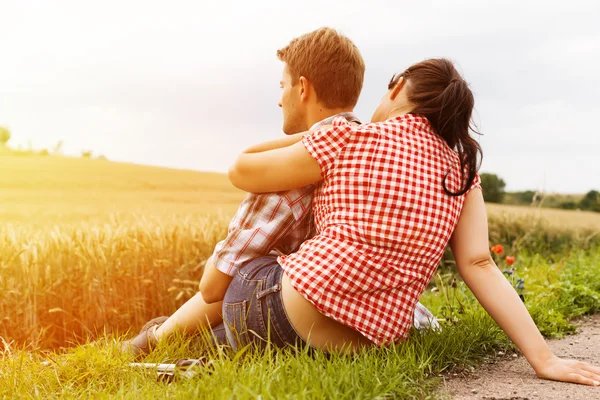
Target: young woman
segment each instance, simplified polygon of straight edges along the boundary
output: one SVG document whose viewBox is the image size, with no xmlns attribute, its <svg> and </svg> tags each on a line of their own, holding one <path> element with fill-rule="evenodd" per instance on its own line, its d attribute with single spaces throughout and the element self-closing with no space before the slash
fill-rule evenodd
<svg viewBox="0 0 600 400">
<path fill-rule="evenodd" d="M 306 342 L 323 350 L 388 344 L 408 337 L 413 307 L 430 280 L 447 245 L 451 246 L 460 275 L 479 301 L 522 352 L 539 377 L 597 386 L 600 379 L 600 368 L 583 362 L 558 358 L 552 353 L 514 289 L 495 265 L 489 251 L 487 218 L 477 172 L 480 147 L 469 133 L 474 100 L 468 85 L 447 59 L 432 59 L 414 65 L 393 78 L 370 124 L 354 126 L 338 118 L 329 128 L 296 135 L 293 139 L 272 141 L 252 148 L 240 155 L 229 174 L 232 183 L 240 189 L 256 193 L 281 191 L 317 183 L 313 204 L 318 235 L 307 241 L 293 255 L 253 260 L 234 278 L 225 295 L 223 306 L 225 326 L 230 341 L 263 343 L 269 330 L 272 342 L 278 344 Z M 299 87 L 284 88 L 292 97 Z"/>
</svg>

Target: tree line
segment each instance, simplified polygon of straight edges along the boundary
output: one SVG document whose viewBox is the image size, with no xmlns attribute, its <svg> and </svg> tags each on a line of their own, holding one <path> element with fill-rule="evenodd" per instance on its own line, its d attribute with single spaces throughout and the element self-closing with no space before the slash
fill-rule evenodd
<svg viewBox="0 0 600 400">
<path fill-rule="evenodd" d="M 533 191 L 509 192 L 505 192 L 506 182 L 496 174 L 486 173 L 481 173 L 481 177 L 484 200 L 490 203 L 494 203 L 524 205 L 539 205 L 544 207 L 576 210 L 576 209 L 589 211 L 600 212 L 600 192 L 596 190 L 591 190 L 582 196 L 554 195 Z"/>
<path fill-rule="evenodd" d="M 0 154 L 19 155 L 38 155 L 42 156 L 55 155 L 62 155 L 62 150 L 63 142 L 59 141 L 53 148 L 49 149 L 33 150 L 31 144 L 29 145 L 29 149 L 24 150 L 20 148 L 15 149 L 8 146 L 8 143 L 12 136 L 11 132 L 8 128 L 0 126 Z M 83 150 L 80 154 L 82 158 L 87 158 L 89 159 L 94 158 L 93 154 L 91 150 Z M 98 159 L 107 159 L 103 156 L 99 156 Z"/>
</svg>

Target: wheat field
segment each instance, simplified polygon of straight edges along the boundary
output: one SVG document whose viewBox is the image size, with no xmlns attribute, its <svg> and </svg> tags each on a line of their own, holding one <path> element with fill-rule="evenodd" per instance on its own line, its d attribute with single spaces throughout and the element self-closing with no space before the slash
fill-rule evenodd
<svg viewBox="0 0 600 400">
<path fill-rule="evenodd" d="M 487 204 L 486 207 L 488 212 L 488 216 L 493 217 L 520 218 L 533 218 L 542 221 L 552 228 L 581 229 L 595 231 L 600 231 L 600 213 L 596 213 L 587 211 L 579 211 L 555 209 L 520 206 L 493 204 Z"/>
<path fill-rule="evenodd" d="M 244 194 L 230 185 L 224 174 L 169 169 L 95 160 L 60 157 L 0 157 L 0 213 L 2 223 L 11 223 L 41 226 L 60 225 L 84 222 L 100 225 L 112 216 L 128 218 L 134 215 L 164 219 L 221 214 L 233 215 Z"/>
<path fill-rule="evenodd" d="M 2 156 L 0 161 L 0 219 L 4 225 L 10 223 L 38 227 L 79 223 L 101 224 L 112 218 L 158 218 L 163 221 L 183 219 L 191 217 L 220 215 L 225 218 L 233 215 L 244 195 L 230 184 L 224 174 L 172 169 L 104 161 L 62 157 L 18 157 Z M 487 204 L 488 214 L 493 217 L 520 217 L 531 216 L 545 221 L 553 226 L 579 228 L 600 229 L 600 213 L 507 205 Z"/>
<path fill-rule="evenodd" d="M 171 313 L 196 292 L 204 264 L 218 241 L 225 236 L 228 222 L 245 194 L 232 187 L 224 174 L 195 172 L 85 159 L 50 157 L 0 157 L 0 280 L 0 337 L 9 342 L 42 348 L 54 348 L 95 338 L 105 333 L 123 334 L 129 329 L 136 329 L 150 318 Z M 538 219 L 544 226 L 585 231 L 588 236 L 600 232 L 600 214 L 509 206 L 488 205 L 489 217 L 495 221 Z M 490 228 L 499 239 L 513 228 L 494 221 Z"/>
</svg>

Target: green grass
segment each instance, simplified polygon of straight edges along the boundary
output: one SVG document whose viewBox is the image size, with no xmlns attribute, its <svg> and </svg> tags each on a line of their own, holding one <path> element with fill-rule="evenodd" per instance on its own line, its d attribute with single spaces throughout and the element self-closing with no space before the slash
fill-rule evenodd
<svg viewBox="0 0 600 400">
<path fill-rule="evenodd" d="M 337 355 L 327 359 L 321 354 L 311 356 L 304 352 L 298 354 L 283 350 L 270 349 L 263 353 L 250 352 L 234 355 L 228 352 L 214 353 L 210 356 L 215 362 L 214 371 L 207 370 L 191 380 L 180 380 L 171 385 L 158 382 L 151 374 L 129 368 L 127 364 L 128 360 L 119 353 L 117 347 L 109 340 L 82 346 L 64 355 L 53 354 L 45 357 L 53 360 L 49 366 L 41 366 L 43 356 L 21 351 L 4 358 L 0 375 L 0 395 L 9 395 L 51 397 L 95 397 L 99 395 L 133 398 L 169 397 L 230 398 L 323 398 L 348 399 L 386 397 L 395 398 L 426 398 L 433 395 L 438 379 L 435 374 L 453 365 L 473 365 L 490 351 L 507 348 L 504 339 L 490 321 L 478 315 L 465 317 L 465 323 L 452 326 L 442 335 L 432 333 L 415 335 L 408 344 L 386 349 L 371 349 L 354 356 Z M 184 341 L 177 341 L 157 350 L 149 361 L 159 361 L 165 358 L 173 360 L 195 354 L 194 346 Z M 477 324 L 481 329 L 468 329 L 471 324 Z"/>
<path fill-rule="evenodd" d="M 181 379 L 172 384 L 158 383 L 152 374 L 129 368 L 127 358 L 121 354 L 111 336 L 67 350 L 52 352 L 35 352 L 18 350 L 11 345 L 5 349 L 0 360 L 0 396 L 77 398 L 81 397 L 162 398 L 285 398 L 333 398 L 337 399 L 388 398 L 438 398 L 442 395 L 435 391 L 441 374 L 475 367 L 485 359 L 494 357 L 500 351 L 506 352 L 515 348 L 476 301 L 461 280 L 452 288 L 450 273 L 444 275 L 440 273 L 436 280 L 437 291 L 426 293 L 421 300 L 443 319 L 443 333 L 412 331 L 408 342 L 383 349 L 370 349 L 353 356 L 335 355 L 329 359 L 320 354 L 311 356 L 305 352 L 294 354 L 287 350 L 269 349 L 263 353 L 250 352 L 234 354 L 226 350 L 207 351 L 197 341 L 180 338 L 163 345 L 148 357 L 147 361 L 161 362 L 206 354 L 215 362 L 214 372 L 206 369 L 190 380 Z M 516 274 L 524 278 L 526 303 L 542 332 L 547 336 L 560 336 L 573 332 L 573 326 L 567 321 L 572 317 L 598 311 L 600 307 L 600 251 L 573 250 L 570 255 L 558 262 L 549 262 L 542 257 L 525 253 L 517 253 Z M 41 360 L 52 360 L 49 366 L 41 366 Z"/>
</svg>

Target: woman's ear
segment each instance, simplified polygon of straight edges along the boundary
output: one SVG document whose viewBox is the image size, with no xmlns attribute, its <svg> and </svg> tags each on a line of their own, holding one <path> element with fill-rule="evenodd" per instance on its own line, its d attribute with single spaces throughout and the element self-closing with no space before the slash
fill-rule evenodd
<svg viewBox="0 0 600 400">
<path fill-rule="evenodd" d="M 393 102 L 398 95 L 402 89 L 405 85 L 405 81 L 403 76 L 400 76 L 394 87 L 391 89 L 390 94 L 390 98 Z"/>
</svg>

